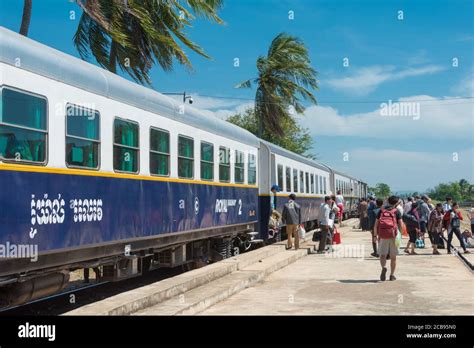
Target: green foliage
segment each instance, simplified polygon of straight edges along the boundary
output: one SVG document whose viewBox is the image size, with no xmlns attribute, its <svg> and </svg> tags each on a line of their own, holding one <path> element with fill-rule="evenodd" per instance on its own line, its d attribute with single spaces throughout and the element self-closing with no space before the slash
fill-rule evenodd
<svg viewBox="0 0 474 348">
<path fill-rule="evenodd" d="M 312 148 L 312 139 L 307 129 L 301 127 L 292 119 L 287 119 L 282 126 L 285 131 L 283 136 L 279 136 L 272 132 L 264 130 L 262 138 L 286 149 L 312 159 L 316 159 L 315 155 L 307 152 Z M 227 121 L 247 130 L 254 134 L 258 134 L 258 121 L 254 109 L 248 109 L 242 114 L 237 114 L 228 118 Z"/>
<path fill-rule="evenodd" d="M 312 68 L 307 48 L 299 38 L 282 33 L 274 38 L 265 57 L 261 55 L 257 60 L 256 64 L 258 72 L 258 77 L 247 80 L 237 85 L 236 88 L 250 88 L 254 83 L 257 87 L 255 101 L 255 112 L 258 117 L 257 130 L 257 135 L 262 137 L 265 130 L 281 137 L 289 131 L 285 127 L 291 124 L 293 112 L 301 114 L 305 111 L 301 98 L 312 103 L 316 104 L 316 98 L 307 88 L 317 89 L 316 70 Z"/>
<path fill-rule="evenodd" d="M 210 58 L 201 48 L 187 37 L 185 31 L 190 26 L 194 17 L 191 12 L 198 16 L 221 24 L 222 20 L 217 15 L 217 10 L 222 7 L 223 0 L 189 0 L 185 1 L 175 0 L 160 1 L 152 0 L 75 0 L 83 11 L 74 39 L 74 44 L 82 59 L 88 59 L 90 52 L 101 66 L 115 73 L 118 67 L 129 75 L 136 81 L 143 84 L 150 84 L 149 70 L 157 63 L 165 71 L 173 70 L 173 64 L 175 60 L 191 69 L 192 65 L 188 57 L 178 41 L 191 50 L 206 58 Z"/>
<path fill-rule="evenodd" d="M 391 195 L 391 191 L 390 186 L 384 183 L 378 183 L 374 186 L 376 187 L 369 187 L 368 190 L 369 192 L 373 192 L 376 196 L 377 198 L 381 198 L 383 199 L 388 197 Z"/>
<path fill-rule="evenodd" d="M 474 185 L 470 184 L 466 179 L 462 179 L 457 182 L 441 183 L 432 190 L 428 191 L 428 195 L 432 198 L 440 201 L 444 201 L 446 197 L 450 196 L 455 201 L 459 201 L 474 200 Z"/>
</svg>

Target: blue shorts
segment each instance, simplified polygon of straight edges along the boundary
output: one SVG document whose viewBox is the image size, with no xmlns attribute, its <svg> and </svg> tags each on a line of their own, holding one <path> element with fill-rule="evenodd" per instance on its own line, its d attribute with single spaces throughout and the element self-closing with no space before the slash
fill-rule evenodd
<svg viewBox="0 0 474 348">
<path fill-rule="evenodd" d="M 420 221 L 420 232 L 425 233 L 427 232 L 426 226 L 426 222 L 424 221 Z"/>
</svg>

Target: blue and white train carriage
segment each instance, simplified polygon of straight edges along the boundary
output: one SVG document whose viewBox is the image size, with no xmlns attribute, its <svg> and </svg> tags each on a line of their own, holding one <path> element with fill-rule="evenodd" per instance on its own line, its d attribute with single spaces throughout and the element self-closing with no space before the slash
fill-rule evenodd
<svg viewBox="0 0 474 348">
<path fill-rule="evenodd" d="M 282 196 L 295 191 L 303 207 L 303 221 L 311 225 L 317 220 L 318 207 L 324 195 L 334 191 L 338 182 L 332 169 L 261 140 L 243 129 L 205 114 L 102 69 L 0 27 L 0 305 L 7 306 L 23 303 L 61 290 L 67 284 L 71 270 L 94 268 L 101 277 L 114 280 L 135 276 L 155 267 L 173 267 L 199 259 L 218 260 L 248 249 L 252 244 L 274 238 L 268 231 L 270 186 L 276 183 L 283 188 Z M 365 195 L 363 183 L 353 178 L 341 175 L 360 187 L 356 192 L 360 198 Z M 287 198 L 278 198 L 278 210 Z"/>
<path fill-rule="evenodd" d="M 227 122 L 208 116 L 188 106 L 179 105 L 169 98 L 78 59 L 62 53 L 0 27 L 1 108 L 0 115 L 0 245 L 7 246 L 0 264 L 0 285 L 7 285 L 9 298 L 4 300 L 11 304 L 35 298 L 32 289 L 39 289 L 40 294 L 60 288 L 68 279 L 68 269 L 109 265 L 114 275 L 137 273 L 155 261 L 179 260 L 183 263 L 207 252 L 208 245 L 191 243 L 213 238 L 232 237 L 252 231 L 257 220 L 258 139 L 248 132 Z M 15 255 L 13 247 L 36 246 L 39 256 L 37 261 Z M 170 255 L 160 252 L 171 247 L 175 250 Z M 117 269 L 118 260 L 125 270 Z"/>
</svg>

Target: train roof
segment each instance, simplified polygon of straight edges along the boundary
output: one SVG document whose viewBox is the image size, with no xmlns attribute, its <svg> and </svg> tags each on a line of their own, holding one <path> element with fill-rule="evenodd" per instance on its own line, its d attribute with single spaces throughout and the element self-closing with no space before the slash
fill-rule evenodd
<svg viewBox="0 0 474 348">
<path fill-rule="evenodd" d="M 275 153 L 300 162 L 328 171 L 331 171 L 337 174 L 357 181 L 362 182 L 361 180 L 336 170 L 326 164 L 320 163 L 290 151 L 279 146 L 264 140 L 260 139 L 262 143 L 269 147 L 271 152 Z"/>
<path fill-rule="evenodd" d="M 184 113 L 179 110 L 181 104 L 170 98 L 153 90 L 137 84 L 99 67 L 59 51 L 0 26 L 0 61 L 16 67 L 16 61 L 20 58 L 20 68 L 85 90 L 114 100 L 128 104 L 195 127 L 216 134 L 253 146 L 258 147 L 258 138 L 246 130 L 216 117 L 205 114 L 197 109 L 186 105 Z"/>
<path fill-rule="evenodd" d="M 261 142 L 267 146 L 268 146 L 271 152 L 306 164 L 326 171 L 330 171 L 332 169 L 331 168 L 325 165 L 295 153 L 267 141 L 260 139 Z"/>
</svg>

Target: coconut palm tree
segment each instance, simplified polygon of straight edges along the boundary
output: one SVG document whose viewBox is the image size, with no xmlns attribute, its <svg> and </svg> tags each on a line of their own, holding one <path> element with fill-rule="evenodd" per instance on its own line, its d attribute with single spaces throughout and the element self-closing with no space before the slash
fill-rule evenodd
<svg viewBox="0 0 474 348">
<path fill-rule="evenodd" d="M 193 69 L 190 60 L 179 43 L 204 57 L 210 58 L 201 47 L 189 40 L 185 33 L 185 29 L 191 25 L 191 21 L 197 16 L 222 24 L 217 12 L 223 6 L 223 0 L 75 0 L 83 11 L 73 41 L 82 59 L 88 59 L 91 53 L 99 65 L 115 73 L 118 67 L 127 73 L 135 80 L 143 84 L 150 84 L 149 71 L 156 62 L 165 71 L 171 71 L 175 60 L 188 68 Z M 26 30 L 31 16 L 31 0 L 25 0 L 23 22 L 25 22 Z"/>
<path fill-rule="evenodd" d="M 316 105 L 316 98 L 307 88 L 317 89 L 316 70 L 312 68 L 307 48 L 299 38 L 281 32 L 273 39 L 266 56 L 260 56 L 257 60 L 258 77 L 252 78 L 237 85 L 236 88 L 250 88 L 254 83 L 257 87 L 255 101 L 255 110 L 259 118 L 258 136 L 262 137 L 264 127 L 268 131 L 273 132 L 280 136 L 284 135 L 283 125 L 285 120 L 292 120 L 292 110 L 302 114 L 305 110 L 301 98 Z"/>
</svg>

